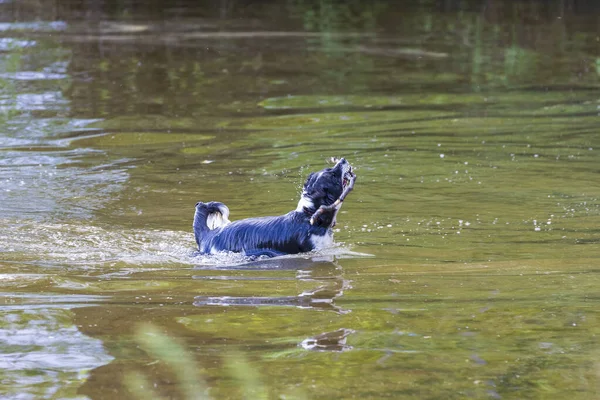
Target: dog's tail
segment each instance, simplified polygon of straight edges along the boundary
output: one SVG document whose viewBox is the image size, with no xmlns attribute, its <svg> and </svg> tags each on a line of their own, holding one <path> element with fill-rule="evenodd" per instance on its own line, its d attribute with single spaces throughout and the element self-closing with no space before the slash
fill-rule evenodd
<svg viewBox="0 0 600 400">
<path fill-rule="evenodd" d="M 211 230 L 217 229 L 230 223 L 228 219 L 229 215 L 229 209 L 225 204 L 218 202 L 208 202 L 210 203 L 197 202 L 193 225 L 193 229 L 195 234 L 197 244 L 200 246 L 200 242 L 203 234 Z"/>
</svg>

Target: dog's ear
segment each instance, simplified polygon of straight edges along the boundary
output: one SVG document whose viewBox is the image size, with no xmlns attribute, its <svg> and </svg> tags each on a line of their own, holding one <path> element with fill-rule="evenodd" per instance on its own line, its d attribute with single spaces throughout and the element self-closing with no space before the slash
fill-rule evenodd
<svg viewBox="0 0 600 400">
<path fill-rule="evenodd" d="M 307 193 L 311 198 L 315 200 L 323 198 L 326 194 L 324 190 L 321 188 L 312 187 L 307 189 Z"/>
<path fill-rule="evenodd" d="M 318 199 L 322 198 L 325 194 L 322 188 L 316 185 L 316 179 L 318 175 L 314 172 L 309 175 L 304 186 L 304 191 L 313 199 Z"/>
</svg>

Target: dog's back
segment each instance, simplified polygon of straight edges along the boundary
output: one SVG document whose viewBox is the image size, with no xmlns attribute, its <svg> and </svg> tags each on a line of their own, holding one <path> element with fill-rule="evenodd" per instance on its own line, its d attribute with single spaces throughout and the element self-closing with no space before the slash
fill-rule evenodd
<svg viewBox="0 0 600 400">
<path fill-rule="evenodd" d="M 211 202 L 209 203 L 197 203 L 194 221 L 194 232 L 200 252 L 207 254 L 225 251 L 241 252 L 248 256 L 263 255 L 273 256 L 285 254 L 294 254 L 312 250 L 316 247 L 310 237 L 315 236 L 324 237 L 329 236 L 328 228 L 310 225 L 308 216 L 294 211 L 284 215 L 271 217 L 250 218 L 233 222 L 228 221 L 229 211 L 223 203 Z"/>
</svg>

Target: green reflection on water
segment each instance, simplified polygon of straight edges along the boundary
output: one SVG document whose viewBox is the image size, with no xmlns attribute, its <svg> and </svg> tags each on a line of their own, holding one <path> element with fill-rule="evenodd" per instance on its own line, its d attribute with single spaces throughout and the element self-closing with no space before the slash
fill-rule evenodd
<svg viewBox="0 0 600 400">
<path fill-rule="evenodd" d="M 302 1 L 244 11 L 259 16 L 259 27 L 235 7 L 220 9 L 220 18 L 194 19 L 195 7 L 186 18 L 176 9 L 133 22 L 124 3 L 112 10 L 99 9 L 117 19 L 94 25 L 71 16 L 64 34 L 42 25 L 8 27 L 3 36 L 31 36 L 38 46 L 6 49 L 0 54 L 2 114 L 0 118 L 2 205 L 0 240 L 0 275 L 6 307 L 19 303 L 25 314 L 46 301 L 66 302 L 71 295 L 99 295 L 80 302 L 89 306 L 64 313 L 48 331 L 59 336 L 65 326 L 104 343 L 93 352 L 102 362 L 90 363 L 91 374 L 75 377 L 66 363 L 42 373 L 71 380 L 64 397 L 74 397 L 73 386 L 93 398 L 130 395 L 121 380 L 125 371 L 141 371 L 161 394 L 174 395 L 173 374 L 135 346 L 135 323 L 153 323 L 180 341 L 196 370 L 187 372 L 204 377 L 215 399 L 240 395 L 222 354 L 243 352 L 272 398 L 298 390 L 310 398 L 593 398 L 599 390 L 597 295 L 600 209 L 598 184 L 598 97 L 597 17 L 543 9 L 543 3 L 498 4 L 483 11 L 470 4 L 436 13 L 424 6 Z M 352 249 L 374 257 L 328 256 L 328 260 L 292 259 L 287 267 L 219 268 L 193 256 L 192 218 L 195 201 L 221 200 L 230 207 L 233 219 L 295 210 L 302 181 L 329 156 L 347 156 L 358 174 L 357 186 L 342 208 L 335 238 Z M 66 78 L 25 80 L 18 72 L 58 72 Z M 25 323 L 2 330 L 14 337 L 28 329 Z M 18 373 L 8 389 L 17 391 L 28 372 Z M 43 291 L 53 300 L 30 298 Z"/>
</svg>

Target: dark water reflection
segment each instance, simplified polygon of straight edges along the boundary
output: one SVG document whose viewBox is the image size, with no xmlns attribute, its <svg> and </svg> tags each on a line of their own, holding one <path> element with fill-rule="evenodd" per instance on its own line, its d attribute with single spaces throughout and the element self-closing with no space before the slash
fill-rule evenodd
<svg viewBox="0 0 600 400">
<path fill-rule="evenodd" d="M 271 397 L 338 398 L 596 398 L 600 388 L 597 304 L 600 210 L 598 176 L 600 81 L 598 5 L 593 1 L 532 2 L 317 2 L 256 3 L 232 1 L 203 5 L 187 2 L 41 2 L 0 2 L 0 305 L 5 313 L 0 322 L 0 391 L 5 398 L 134 398 L 122 380 L 131 371 L 140 371 L 165 398 L 183 398 L 174 371 L 142 348 L 134 333 L 139 323 L 150 323 L 180 342 L 195 360 L 213 398 L 239 398 L 243 396 L 225 364 L 231 351 L 244 353 Z M 295 208 L 301 184 L 309 172 L 322 168 L 324 158 L 344 155 L 352 162 L 360 179 L 338 218 L 337 247 L 318 254 L 250 262 L 230 254 L 209 258 L 195 255 L 191 223 L 195 201 L 221 200 L 230 207 L 233 219 L 286 212 Z"/>
<path fill-rule="evenodd" d="M 344 292 L 352 286 L 345 279 L 342 271 L 333 254 L 328 256 L 306 257 L 281 257 L 231 265 L 221 264 L 213 266 L 200 266 L 195 268 L 205 271 L 210 270 L 220 271 L 221 275 L 195 275 L 193 279 L 218 280 L 233 282 L 238 281 L 244 281 L 245 286 L 251 287 L 250 281 L 259 281 L 262 287 L 261 293 L 268 281 L 273 281 L 278 286 L 266 291 L 272 293 L 278 291 L 282 280 L 291 281 L 301 292 L 294 296 L 279 296 L 275 297 L 247 296 L 243 297 L 227 295 L 223 296 L 197 296 L 194 300 L 194 305 L 199 306 L 265 306 L 295 307 L 307 309 L 334 311 L 338 313 L 347 313 L 351 310 L 346 310 L 335 305 L 335 298 L 342 296 Z M 265 276 L 265 273 L 290 270 L 296 276 Z M 247 276 L 239 271 L 261 271 L 260 276 Z M 230 276 L 221 274 L 228 271 L 232 274 Z M 355 256 L 362 256 L 357 252 Z"/>
</svg>

